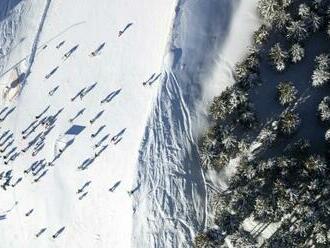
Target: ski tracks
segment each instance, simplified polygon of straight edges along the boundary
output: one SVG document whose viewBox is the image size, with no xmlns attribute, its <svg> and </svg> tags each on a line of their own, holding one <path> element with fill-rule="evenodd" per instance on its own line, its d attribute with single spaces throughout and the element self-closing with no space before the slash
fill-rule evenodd
<svg viewBox="0 0 330 248">
<path fill-rule="evenodd" d="M 133 229 L 133 239 L 136 247 L 191 247 L 194 234 L 205 224 L 204 204 L 205 196 L 205 186 L 198 163 L 198 159 L 191 128 L 191 120 L 190 111 L 184 99 L 178 79 L 172 69 L 164 72 L 163 82 L 155 104 L 153 112 L 147 126 L 140 151 L 138 165 L 138 181 L 141 185 L 140 189 L 134 194 L 135 214 L 134 219 L 136 228 Z M 152 216 L 153 222 L 148 218 Z"/>
</svg>

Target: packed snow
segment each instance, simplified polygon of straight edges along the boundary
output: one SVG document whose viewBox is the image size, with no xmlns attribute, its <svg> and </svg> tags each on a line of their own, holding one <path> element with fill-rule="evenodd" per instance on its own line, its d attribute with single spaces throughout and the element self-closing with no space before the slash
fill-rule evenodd
<svg viewBox="0 0 330 248">
<path fill-rule="evenodd" d="M 134 3 L 130 1 L 93 1 L 72 0 L 68 1 L 24 1 L 12 10 L 6 22 L 18 27 L 13 31 L 10 55 L 3 71 L 1 92 L 9 91 L 7 95 L 13 96 L 20 92 L 18 98 L 8 97 L 3 98 L 2 108 L 7 106 L 9 110 L 16 107 L 1 124 L 1 136 L 7 129 L 12 135 L 13 143 L 5 152 L 16 146 L 19 155 L 15 160 L 3 165 L 1 171 L 13 170 L 10 185 L 22 176 L 22 181 L 14 187 L 9 186 L 5 191 L 1 188 L 0 201 L 0 215 L 7 215 L 0 223 L 0 235 L 3 247 L 125 247 L 131 246 L 132 215 L 133 211 L 129 192 L 134 187 L 133 180 L 140 142 L 154 95 L 159 84 L 158 80 L 144 86 L 143 82 L 154 73 L 159 74 L 170 26 L 173 9 L 171 2 L 166 2 L 145 0 Z M 35 116 L 48 109 L 37 121 L 57 115 L 53 120 L 53 129 L 41 124 L 24 139 L 21 132 L 36 120 Z M 35 161 L 51 162 L 57 155 L 60 155 L 51 166 L 47 165 L 33 177 L 32 172 L 24 173 Z M 33 157 L 32 154 L 37 142 L 25 152 L 21 151 L 40 134 L 45 137 L 43 149 Z M 30 72 L 22 79 L 24 86 L 20 89 L 11 88 L 11 75 L 19 74 Z M 119 33 L 129 22 L 133 24 L 119 37 Z M 63 231 L 55 240 L 52 236 L 64 226 Z M 90 137 L 103 125 L 106 125 L 94 138 Z M 76 191 L 91 181 L 79 195 Z M 93 146 L 106 137 L 98 149 Z M 72 98 L 84 88 L 83 93 L 72 101 Z M 103 111 L 93 124 L 89 122 Z M 85 192 L 89 192 L 80 201 L 79 198 Z M 38 182 L 33 181 L 45 172 Z M 47 229 L 37 237 L 36 236 L 43 228 Z M 29 217 L 24 215 L 34 208 Z M 5 183 L 6 178 L 2 178 L 1 183 Z M 116 183 L 117 187 L 109 191 Z M 95 56 L 90 55 L 95 50 Z M 24 134 L 29 134 L 31 128 Z M 111 139 L 118 134 L 117 139 Z M 103 149 L 100 155 L 93 159 Z M 70 122 L 79 113 L 78 117 Z"/>
<path fill-rule="evenodd" d="M 254 11 L 255 0 L 243 1 L 221 0 L 198 1 L 170 0 L 142 0 L 138 1 L 122 0 L 78 0 L 58 1 L 8 0 L 0 2 L 0 23 L 0 89 L 1 93 L 0 124 L 0 148 L 2 152 L 0 176 L 0 238 L 3 247 L 191 247 L 194 235 L 207 225 L 207 191 L 203 172 L 200 167 L 196 145 L 197 136 L 203 125 L 203 105 L 222 89 L 218 87 L 211 93 L 206 89 L 217 80 L 225 62 L 227 72 L 243 54 L 256 23 Z M 227 44 L 236 44 L 234 53 L 227 51 L 233 48 Z"/>
</svg>

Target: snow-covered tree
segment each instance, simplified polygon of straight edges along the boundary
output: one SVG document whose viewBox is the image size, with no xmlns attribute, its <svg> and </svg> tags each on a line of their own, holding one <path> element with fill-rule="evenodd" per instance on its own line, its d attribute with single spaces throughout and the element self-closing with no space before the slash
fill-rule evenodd
<svg viewBox="0 0 330 248">
<path fill-rule="evenodd" d="M 326 131 L 325 136 L 325 140 L 328 142 L 330 142 L 330 128 Z"/>
<path fill-rule="evenodd" d="M 250 233 L 246 231 L 242 230 L 238 230 L 233 234 L 229 236 L 229 240 L 230 240 L 233 247 L 238 248 L 257 248 L 256 241 Z"/>
<path fill-rule="evenodd" d="M 287 37 L 294 40 L 300 41 L 304 40 L 307 36 L 307 30 L 304 22 L 299 20 L 297 21 L 292 21 L 287 28 Z"/>
<path fill-rule="evenodd" d="M 198 236 L 197 234 L 194 240 L 194 247 L 197 248 L 214 248 L 218 247 L 222 244 L 225 237 L 222 235 L 221 230 L 214 228 L 209 229 L 203 233 L 199 233 Z"/>
<path fill-rule="evenodd" d="M 239 118 L 239 122 L 244 126 L 248 128 L 252 128 L 256 122 L 257 121 L 256 114 L 254 112 L 247 110 L 248 111 L 244 111 L 240 114 Z"/>
<path fill-rule="evenodd" d="M 322 121 L 329 121 L 330 119 L 330 97 L 328 96 L 327 96 L 323 98 L 318 107 L 318 112 L 319 110 L 320 117 Z"/>
<path fill-rule="evenodd" d="M 274 19 L 275 19 L 276 13 L 280 7 L 278 1 L 274 0 L 260 0 L 259 2 L 258 0 L 257 7 L 258 11 L 263 19 L 267 21 L 269 23 L 273 23 Z"/>
<path fill-rule="evenodd" d="M 235 109 L 237 109 L 240 105 L 244 105 L 246 104 L 248 99 L 247 97 L 247 93 L 244 91 L 235 87 L 230 87 L 223 91 L 220 96 L 214 98 L 214 99 L 210 107 L 210 112 L 212 117 L 216 120 L 223 120 L 229 115 L 233 113 Z"/>
<path fill-rule="evenodd" d="M 327 226 L 319 221 L 314 225 L 313 232 L 315 236 L 315 239 L 317 244 L 323 245 L 327 244 L 327 230 L 328 230 Z"/>
<path fill-rule="evenodd" d="M 330 67 L 330 55 L 328 54 L 323 53 L 321 54 L 315 58 L 315 61 L 317 65 L 316 67 L 323 70 L 328 70 Z"/>
<path fill-rule="evenodd" d="M 292 82 L 281 82 L 277 87 L 279 99 L 281 105 L 286 105 L 296 100 L 298 91 L 297 90 L 293 84 Z"/>
<path fill-rule="evenodd" d="M 309 171 L 313 171 L 321 173 L 324 173 L 327 167 L 327 165 L 324 159 L 319 155 L 311 155 L 305 162 L 304 164 L 307 170 Z"/>
<path fill-rule="evenodd" d="M 293 0 L 280 0 L 280 2 L 279 0 L 280 4 L 283 8 L 287 8 L 292 4 Z"/>
<path fill-rule="evenodd" d="M 220 152 L 218 156 L 217 154 L 217 157 L 212 160 L 212 165 L 215 169 L 219 170 L 223 168 L 228 165 L 228 164 L 230 160 L 230 158 L 228 154 L 224 152 Z"/>
<path fill-rule="evenodd" d="M 291 111 L 287 111 L 283 113 L 280 119 L 280 129 L 283 134 L 289 135 L 295 132 L 297 129 L 300 123 L 300 118 L 298 114 Z"/>
<path fill-rule="evenodd" d="M 330 38 L 330 22 L 329 20 L 327 27 L 327 33 Z"/>
<path fill-rule="evenodd" d="M 274 21 L 273 26 L 274 26 L 279 30 L 281 30 L 285 28 L 292 20 L 290 13 L 285 10 L 286 9 L 282 9 L 278 11 L 277 10 L 275 17 L 276 21 Z"/>
<path fill-rule="evenodd" d="M 298 8 L 298 12 L 299 16 L 303 19 L 308 18 L 308 15 L 309 17 L 311 11 L 309 6 L 305 3 L 301 3 L 303 4 L 300 4 Z"/>
<path fill-rule="evenodd" d="M 253 36 L 255 44 L 258 45 L 259 45 L 263 44 L 264 40 L 265 42 L 269 35 L 269 32 L 267 27 L 264 23 L 263 25 L 261 25 L 259 29 L 255 32 Z"/>
<path fill-rule="evenodd" d="M 312 75 L 312 85 L 315 87 L 321 86 L 328 82 L 330 79 L 330 58 L 329 54 L 321 54 L 315 58 L 315 61 L 316 65 Z"/>
<path fill-rule="evenodd" d="M 316 12 L 311 12 L 307 19 L 306 18 L 307 27 L 314 32 L 318 31 L 320 29 L 322 22 L 322 18 L 315 13 Z"/>
<path fill-rule="evenodd" d="M 297 43 L 296 43 L 294 44 L 293 44 L 289 51 L 291 56 L 291 59 L 293 63 L 296 63 L 302 60 L 303 59 L 305 54 L 304 49 L 302 46 Z"/>
<path fill-rule="evenodd" d="M 330 79 L 330 72 L 329 72 L 326 70 L 320 69 L 318 68 L 314 70 L 312 76 L 312 84 L 314 87 L 318 87 L 323 85 L 329 81 Z"/>
<path fill-rule="evenodd" d="M 237 216 L 231 213 L 227 210 L 225 209 L 221 209 L 220 211 L 216 213 L 216 223 L 219 227 L 220 230 L 228 235 L 232 234 L 233 233 L 238 229 L 239 225 L 239 221 Z"/>
<path fill-rule="evenodd" d="M 255 201 L 254 212 L 254 217 L 258 220 L 263 222 L 272 221 L 273 218 L 275 213 L 273 208 L 271 205 L 272 203 L 267 199 L 269 198 L 265 198 L 258 196 Z"/>
<path fill-rule="evenodd" d="M 246 63 L 238 63 L 240 64 L 236 64 L 234 69 L 235 77 L 236 80 L 239 81 L 245 80 L 248 76 L 250 72 L 250 71 Z"/>
<path fill-rule="evenodd" d="M 216 155 L 214 151 L 216 146 L 217 140 L 212 137 L 208 132 L 207 134 L 202 137 L 199 143 L 199 150 L 201 162 L 202 166 L 206 169 L 208 169 L 211 165 L 212 160 Z"/>
<path fill-rule="evenodd" d="M 220 140 L 220 142 L 222 146 L 225 150 L 226 151 L 230 153 L 237 149 L 237 142 L 236 138 L 233 134 L 233 132 L 228 130 L 224 130 L 221 135 Z"/>
<path fill-rule="evenodd" d="M 269 145 L 273 143 L 276 139 L 276 134 L 271 128 L 267 128 L 267 127 L 261 130 L 257 138 L 258 142 L 260 142 L 265 145 Z"/>
<path fill-rule="evenodd" d="M 275 45 L 271 47 L 269 55 L 271 60 L 273 63 L 275 67 L 278 71 L 283 71 L 285 68 L 285 62 L 288 57 L 288 53 L 284 50 L 281 47 L 279 43 L 276 43 Z"/>
</svg>

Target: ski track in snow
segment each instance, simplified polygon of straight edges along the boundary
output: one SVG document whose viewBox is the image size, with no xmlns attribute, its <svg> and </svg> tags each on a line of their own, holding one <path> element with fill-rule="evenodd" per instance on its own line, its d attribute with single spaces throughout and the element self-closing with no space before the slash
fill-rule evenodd
<svg viewBox="0 0 330 248">
<path fill-rule="evenodd" d="M 6 219 L 0 219 L 0 236 L 5 248 L 84 247 L 92 248 L 127 247 L 191 247 L 194 235 L 207 225 L 207 195 L 205 178 L 200 166 L 196 144 L 197 126 L 200 116 L 197 106 L 203 95 L 203 83 L 218 58 L 218 53 L 227 37 L 232 13 L 240 0 L 139 0 L 100 0 L 36 1 L 24 0 L 13 9 L 8 17 L 0 23 L 0 43 L 3 47 L 0 62 L 1 80 L 12 82 L 7 77 L 14 68 L 20 72 L 28 72 L 24 80 L 25 86 L 17 101 L 7 102 L 0 107 L 16 107 L 15 111 L 1 125 L 0 135 L 7 129 L 12 130 L 15 140 L 14 145 L 21 149 L 38 135 L 40 127 L 24 141 L 21 133 L 47 105 L 51 105 L 46 115 L 55 114 L 59 109 L 64 108 L 56 121 L 54 128 L 46 138 L 45 147 L 34 158 L 29 150 L 8 165 L 4 170 L 13 169 L 13 180 L 22 175 L 23 180 L 19 185 L 0 192 L 0 215 L 6 214 Z M 65 133 L 74 124 L 82 125 L 84 129 L 48 170 L 46 175 L 37 183 L 33 182 L 34 176 L 22 174 L 36 160 L 45 159 L 48 163 L 53 159 Z M 95 144 L 108 133 L 112 136 L 125 129 L 119 144 L 106 140 L 107 150 L 84 171 L 77 169 L 86 159 L 95 156 Z M 81 90 L 96 83 L 95 88 L 81 99 L 69 100 Z M 87 195 L 80 201 L 76 192 L 88 181 L 93 181 L 86 189 Z M 105 96 L 119 90 L 120 94 L 108 103 L 99 103 Z M 72 123 L 67 121 L 83 108 L 87 110 Z M 96 57 L 87 56 L 102 44 L 106 44 Z M 104 123 L 105 128 L 95 139 L 90 136 Z M 55 240 L 51 236 L 64 226 L 66 230 Z M 63 54 L 76 47 L 77 48 L 69 58 L 63 61 Z M 105 112 L 93 125 L 89 121 L 101 111 Z M 39 238 L 34 235 L 42 228 L 48 228 Z M 60 86 L 52 97 L 48 94 L 56 86 Z M 35 211 L 28 217 L 24 216 L 32 207 Z M 118 37 L 118 32 L 126 27 L 130 27 Z M 148 78 L 152 81 L 149 85 L 141 83 Z M 51 78 L 44 77 L 53 71 Z M 59 49 L 55 46 L 65 41 Z"/>
<path fill-rule="evenodd" d="M 0 30 L 2 30 L 2 32 L 0 32 L 0 74 L 5 66 L 8 58 L 8 56 L 10 53 L 11 49 L 13 49 L 14 41 L 18 27 L 21 21 L 21 16 L 25 10 L 25 7 L 24 2 L 21 3 L 13 9 L 9 9 L 9 3 L 4 2 L 0 4 L 0 8 L 4 8 L 0 12 L 1 14 L 8 15 L 4 20 L 0 20 Z M 3 5 L 6 4 L 6 6 Z"/>
<path fill-rule="evenodd" d="M 203 172 L 200 165 L 196 144 L 196 128 L 200 113 L 195 109 L 203 94 L 203 80 L 212 67 L 225 40 L 229 30 L 231 15 L 237 2 L 227 0 L 215 1 L 217 0 L 203 1 L 194 0 L 190 1 L 179 0 L 176 7 L 176 15 L 173 22 L 172 34 L 168 46 L 168 54 L 164 57 L 162 85 L 155 102 L 153 111 L 148 122 L 140 150 L 137 172 L 137 182 L 140 186 L 134 195 L 134 207 L 136 211 L 133 217 L 134 221 L 133 238 L 136 247 L 191 247 L 195 234 L 205 228 L 207 220 L 207 199 L 206 184 Z"/>
<path fill-rule="evenodd" d="M 45 4 L 45 7 L 42 15 L 41 18 L 35 38 L 33 42 L 31 53 L 29 58 L 27 62 L 28 62 L 26 73 L 22 83 L 22 87 L 24 87 L 25 82 L 31 71 L 32 66 L 37 52 L 41 33 L 47 16 L 48 11 L 50 7 L 52 0 L 47 0 Z"/>
</svg>

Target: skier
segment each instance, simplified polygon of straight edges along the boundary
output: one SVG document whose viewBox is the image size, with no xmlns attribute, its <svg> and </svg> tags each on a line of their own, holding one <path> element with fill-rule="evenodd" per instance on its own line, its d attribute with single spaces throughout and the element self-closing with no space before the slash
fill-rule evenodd
<svg viewBox="0 0 330 248">
<path fill-rule="evenodd" d="M 46 231 L 47 228 L 43 228 L 35 235 L 37 238 Z"/>
<path fill-rule="evenodd" d="M 82 194 L 78 199 L 81 200 L 89 193 L 87 192 L 86 192 Z"/>
<path fill-rule="evenodd" d="M 85 188 L 89 186 L 91 183 L 91 181 L 87 181 L 79 190 L 78 188 L 77 194 L 79 194 L 83 192 Z"/>
<path fill-rule="evenodd" d="M 59 68 L 59 66 L 58 66 L 56 67 L 52 70 L 52 71 L 47 74 L 46 73 L 45 79 L 49 79 Z"/>
<path fill-rule="evenodd" d="M 71 98 L 71 101 L 73 101 L 78 97 L 82 95 L 86 88 L 87 87 L 84 88 L 78 92 L 75 96 Z"/>
<path fill-rule="evenodd" d="M 104 110 L 103 110 L 99 112 L 94 118 L 90 120 L 90 124 L 93 124 L 104 112 Z"/>
<path fill-rule="evenodd" d="M 64 46 L 65 41 L 61 41 L 56 47 L 58 50 L 63 44 Z"/>
<path fill-rule="evenodd" d="M 91 52 L 90 56 L 93 57 L 97 55 L 98 55 L 105 45 L 105 43 L 102 43 L 95 51 Z"/>
<path fill-rule="evenodd" d="M 75 46 L 69 50 L 69 51 L 64 54 L 63 59 L 65 60 L 71 56 L 73 52 L 77 49 L 79 45 L 77 45 Z"/>
<path fill-rule="evenodd" d="M 53 236 L 52 234 L 52 238 L 55 239 L 64 231 L 65 227 L 64 226 L 58 230 Z"/>
<path fill-rule="evenodd" d="M 50 91 L 49 90 L 49 95 L 52 96 L 53 96 L 53 95 L 57 90 L 59 87 L 60 86 L 57 86 L 54 88 Z"/>
<path fill-rule="evenodd" d="M 114 190 L 118 187 L 121 182 L 122 181 L 119 181 L 115 183 L 109 190 L 109 191 L 114 192 Z"/>
<path fill-rule="evenodd" d="M 23 178 L 21 177 L 19 178 L 18 178 L 16 182 L 10 186 L 14 187 L 19 183 L 21 182 Z"/>
<path fill-rule="evenodd" d="M 30 209 L 25 215 L 26 217 L 30 216 L 33 211 L 34 211 L 34 209 Z"/>
<path fill-rule="evenodd" d="M 106 126 L 107 125 L 103 125 L 100 127 L 99 128 L 95 133 L 91 134 L 91 138 L 93 138 L 97 136 Z"/>
<path fill-rule="evenodd" d="M 119 31 L 118 36 L 119 38 L 132 24 L 133 26 L 133 23 L 129 23 L 129 25 L 128 23 L 124 29 Z"/>
<path fill-rule="evenodd" d="M 39 119 L 43 114 L 47 112 L 50 107 L 50 105 L 48 105 L 41 113 L 35 116 L 36 119 Z"/>
</svg>

